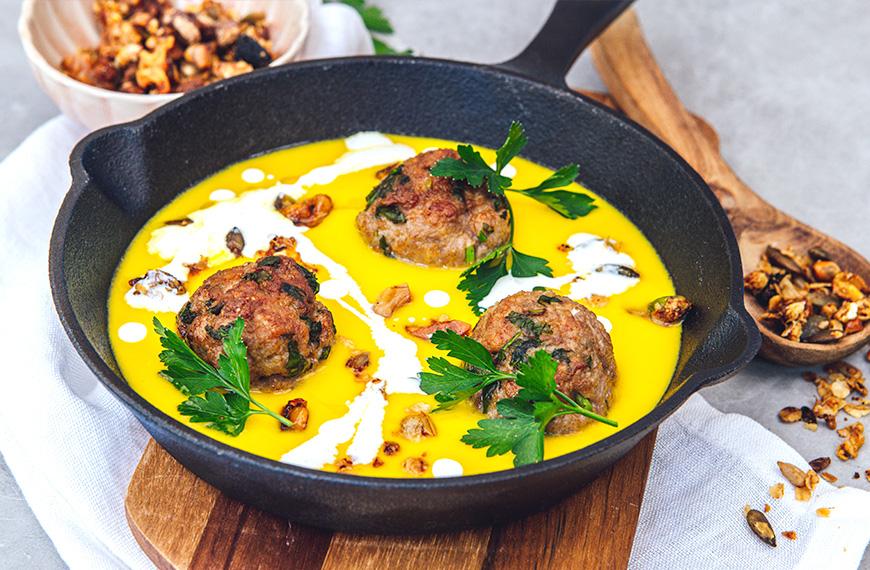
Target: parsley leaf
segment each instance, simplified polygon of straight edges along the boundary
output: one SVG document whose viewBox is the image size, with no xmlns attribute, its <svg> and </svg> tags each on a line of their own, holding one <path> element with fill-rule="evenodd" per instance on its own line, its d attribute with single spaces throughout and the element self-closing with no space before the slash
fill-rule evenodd
<svg viewBox="0 0 870 570">
<path fill-rule="evenodd" d="M 491 168 L 477 151 L 470 145 L 460 145 L 456 147 L 460 158 L 445 158 L 440 160 L 430 169 L 430 173 L 434 176 L 448 177 L 457 180 L 465 180 L 473 187 L 481 187 L 485 180 L 489 192 L 496 195 L 503 195 L 505 188 L 509 187 L 512 182 L 511 178 L 502 175 L 497 171 Z"/>
<path fill-rule="evenodd" d="M 390 22 L 383 12 L 379 7 L 370 5 L 364 0 L 326 0 L 327 3 L 339 3 L 347 5 L 354 9 L 360 16 L 366 28 L 370 33 L 375 51 L 375 55 L 411 55 L 413 51 L 409 50 L 399 51 L 393 48 L 381 39 L 375 36 L 375 34 L 386 35 L 390 35 L 395 32 Z"/>
<path fill-rule="evenodd" d="M 573 219 L 587 215 L 596 207 L 592 198 L 586 194 L 558 189 L 572 183 L 578 175 L 579 168 L 575 163 L 562 167 L 536 186 L 523 190 L 511 189 L 514 180 L 500 173 L 522 150 L 528 142 L 523 125 L 513 120 L 504 143 L 496 152 L 495 166 L 491 167 L 471 145 L 460 144 L 456 147 L 459 158 L 443 158 L 430 169 L 430 174 L 465 181 L 473 187 L 481 188 L 485 183 L 488 192 L 501 197 L 508 191 L 521 193 L 547 206 L 566 218 Z M 466 297 L 473 311 L 478 315 L 482 313 L 480 303 L 489 293 L 500 278 L 509 274 L 518 277 L 532 277 L 536 275 L 553 276 L 547 260 L 520 252 L 513 247 L 514 218 L 510 203 L 506 205 L 510 212 L 511 238 L 508 243 L 496 249 L 463 272 L 458 288 L 466 293 Z"/>
<path fill-rule="evenodd" d="M 527 143 L 527 138 L 522 124 L 517 121 L 512 121 L 505 141 L 502 145 L 496 152 L 496 163 L 495 172 L 501 173 L 510 161 L 518 155 Z"/>
<path fill-rule="evenodd" d="M 434 332 L 431 337 L 431 341 L 438 349 L 446 351 L 449 357 L 460 359 L 467 364 L 481 370 L 493 372 L 497 372 L 491 354 L 484 346 L 475 340 L 457 333 L 451 330 L 440 330 Z"/>
<path fill-rule="evenodd" d="M 494 250 L 462 273 L 462 278 L 457 286 L 458 289 L 466 292 L 466 298 L 475 315 L 480 315 L 483 311 L 480 304 L 501 277 L 508 275 L 507 256 L 510 246 L 506 245 Z"/>
<path fill-rule="evenodd" d="M 421 389 L 428 394 L 435 394 L 435 398 L 439 405 L 436 411 L 449 408 L 466 399 L 493 383 L 505 378 L 505 374 L 497 370 L 490 354 L 483 345 L 472 339 L 448 330 L 434 332 L 430 340 L 440 349 L 446 351 L 449 357 L 458 359 L 466 363 L 465 367 L 458 366 L 441 357 L 431 357 L 427 362 L 431 371 L 420 373 Z"/>
<path fill-rule="evenodd" d="M 520 388 L 516 396 L 498 401 L 496 407 L 500 417 L 480 420 L 475 428 L 470 429 L 462 436 L 461 441 L 475 448 L 485 448 L 488 457 L 513 453 L 515 466 L 541 462 L 544 456 L 544 438 L 547 425 L 555 418 L 563 415 L 578 414 L 615 427 L 617 423 L 592 411 L 591 402 L 580 396 L 575 400 L 559 390 L 555 380 L 558 363 L 551 355 L 542 350 L 536 352 L 514 372 L 504 372 L 497 369 L 488 350 L 476 340 L 461 336 L 451 331 L 438 331 L 431 338 L 439 349 L 447 351 L 449 357 L 458 358 L 465 366 L 455 365 L 443 357 L 430 357 L 427 361 L 431 371 L 420 373 L 421 388 L 425 393 L 434 395 L 439 404 L 437 411 L 451 407 L 500 381 L 513 380 Z"/>
<path fill-rule="evenodd" d="M 210 428 L 235 436 L 243 431 L 249 416 L 260 414 L 269 415 L 288 427 L 292 427 L 292 422 L 273 412 L 253 398 L 250 391 L 250 373 L 247 357 L 247 348 L 242 340 L 244 322 L 240 317 L 229 327 L 223 341 L 223 353 L 219 356 L 217 368 L 212 366 L 201 358 L 174 332 L 168 329 L 155 316 L 153 320 L 154 330 L 158 334 L 163 349 L 158 356 L 165 368 L 160 374 L 168 380 L 188 398 L 178 406 L 179 413 L 196 423 L 207 423 Z"/>
<path fill-rule="evenodd" d="M 516 248 L 512 248 L 512 253 L 511 258 L 512 262 L 510 271 L 513 276 L 520 277 L 531 277 L 540 274 L 550 277 L 554 274 L 548 264 L 548 260 L 519 252 Z"/>
<path fill-rule="evenodd" d="M 510 191 L 525 195 L 547 206 L 564 217 L 572 219 L 587 215 L 597 207 L 594 203 L 594 199 L 586 194 L 564 190 L 551 190 L 569 185 L 578 177 L 579 168 L 575 163 L 561 168 L 538 185 L 532 188 L 522 190 L 518 189 L 510 189 Z"/>
</svg>

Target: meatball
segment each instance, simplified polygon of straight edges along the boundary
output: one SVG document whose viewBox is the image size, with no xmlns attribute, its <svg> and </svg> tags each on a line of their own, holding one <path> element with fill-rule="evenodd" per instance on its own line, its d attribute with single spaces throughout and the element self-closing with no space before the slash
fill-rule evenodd
<svg viewBox="0 0 870 570">
<path fill-rule="evenodd" d="M 575 399 L 586 398 L 591 402 L 593 411 L 604 416 L 609 409 L 611 394 L 617 372 L 610 337 L 594 313 L 572 300 L 551 291 L 529 291 L 514 294 L 500 301 L 484 313 L 470 335 L 494 354 L 494 361 L 500 370 L 513 371 L 537 351 L 545 349 L 558 363 L 555 379 L 558 389 Z M 480 409 L 492 417 L 498 417 L 496 404 L 500 399 L 515 397 L 520 389 L 514 381 L 508 380 L 492 385 L 474 397 Z M 547 433 L 562 434 L 575 432 L 591 419 L 578 415 L 564 415 L 556 418 L 548 424 Z"/>
<path fill-rule="evenodd" d="M 485 187 L 473 188 L 466 182 L 431 175 L 429 171 L 440 159 L 459 157 L 455 150 L 439 149 L 419 154 L 393 169 L 367 197 L 367 206 L 356 218 L 357 227 L 370 246 L 388 256 L 424 265 L 457 267 L 469 265 L 510 240 L 510 215 L 505 197 L 490 194 Z"/>
<path fill-rule="evenodd" d="M 314 297 L 319 285 L 313 273 L 289 257 L 281 256 L 268 256 L 257 261 L 220 271 L 211 276 L 196 290 L 177 316 L 179 334 L 201 358 L 215 366 L 222 351 L 222 341 L 228 329 L 239 316 L 245 321 L 243 340 L 247 346 L 252 388 L 264 391 L 280 391 L 293 387 L 301 376 L 308 372 L 328 356 L 335 339 L 335 328 L 331 312 Z"/>
</svg>

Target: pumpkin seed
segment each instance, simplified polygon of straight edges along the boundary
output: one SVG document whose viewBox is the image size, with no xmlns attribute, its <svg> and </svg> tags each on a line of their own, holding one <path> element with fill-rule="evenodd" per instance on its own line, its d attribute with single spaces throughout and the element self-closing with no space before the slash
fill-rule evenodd
<svg viewBox="0 0 870 570">
<path fill-rule="evenodd" d="M 225 240 L 227 249 L 237 257 L 241 256 L 245 245 L 244 237 L 238 227 L 233 227 L 227 234 Z"/>
<path fill-rule="evenodd" d="M 758 510 L 750 509 L 746 514 L 747 523 L 754 534 L 765 543 L 776 548 L 776 535 L 770 523 L 764 514 Z"/>
<path fill-rule="evenodd" d="M 831 463 L 831 457 L 819 457 L 809 462 L 810 465 L 814 471 L 819 472 L 823 471 L 829 467 Z"/>
<path fill-rule="evenodd" d="M 792 464 L 785 462 L 778 461 L 777 463 L 783 476 L 793 485 L 796 487 L 803 487 L 805 484 L 806 473 L 804 471 Z"/>
<path fill-rule="evenodd" d="M 777 248 L 769 245 L 766 249 L 765 253 L 769 262 L 792 273 L 798 274 L 802 274 L 802 269 L 795 260 Z"/>
</svg>

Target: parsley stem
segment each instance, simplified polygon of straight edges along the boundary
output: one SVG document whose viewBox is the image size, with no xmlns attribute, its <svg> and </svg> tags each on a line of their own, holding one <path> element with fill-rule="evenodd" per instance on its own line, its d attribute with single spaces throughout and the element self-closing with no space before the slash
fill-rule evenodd
<svg viewBox="0 0 870 570">
<path fill-rule="evenodd" d="M 259 402 L 252 397 L 248 396 L 252 404 L 258 407 L 261 411 L 255 413 L 259 413 L 271 416 L 278 421 L 289 428 L 294 426 L 293 422 L 281 415 L 275 413 L 264 405 Z"/>
<path fill-rule="evenodd" d="M 614 427 L 618 427 L 618 422 L 600 415 L 579 405 L 571 398 L 559 390 L 555 389 L 553 399 L 573 411 L 559 412 L 557 415 L 563 415 L 571 413 L 576 413 L 597 421 Z"/>
</svg>

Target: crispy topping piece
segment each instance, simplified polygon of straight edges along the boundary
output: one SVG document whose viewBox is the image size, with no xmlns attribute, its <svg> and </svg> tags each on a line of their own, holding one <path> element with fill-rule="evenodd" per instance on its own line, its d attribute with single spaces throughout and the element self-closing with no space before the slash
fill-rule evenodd
<svg viewBox="0 0 870 570">
<path fill-rule="evenodd" d="M 864 435 L 864 425 L 856 422 L 837 431 L 839 436 L 847 439 L 839 445 L 836 452 L 837 457 L 843 461 L 857 458 L 859 450 L 863 446 L 865 438 Z"/>
<path fill-rule="evenodd" d="M 333 209 L 333 203 L 330 197 L 324 194 L 318 194 L 299 202 L 287 202 L 283 203 L 277 208 L 280 213 L 292 221 L 294 224 L 309 227 L 314 227 L 323 222 Z"/>
<path fill-rule="evenodd" d="M 306 400 L 299 398 L 289 400 L 282 410 L 281 415 L 289 420 L 293 423 L 292 428 L 281 424 L 281 430 L 284 431 L 288 430 L 299 431 L 305 430 L 307 426 L 309 418 L 309 412 Z"/>
<path fill-rule="evenodd" d="M 424 474 L 428 468 L 428 463 L 423 458 L 417 457 L 409 457 L 403 461 L 402 466 L 403 470 L 407 473 L 417 476 Z"/>
<path fill-rule="evenodd" d="M 666 327 L 680 325 L 694 305 L 688 299 L 681 295 L 667 296 L 661 297 L 651 302 L 648 307 L 648 314 L 651 321 L 658 325 Z"/>
<path fill-rule="evenodd" d="M 370 364 L 370 352 L 357 352 L 348 358 L 345 364 L 345 366 L 353 371 L 355 376 L 359 376 Z"/>
<path fill-rule="evenodd" d="M 819 473 L 823 471 L 829 467 L 831 463 L 831 457 L 819 457 L 812 460 L 809 463 L 813 470 Z"/>
<path fill-rule="evenodd" d="M 467 323 L 457 320 L 448 320 L 444 321 L 434 321 L 430 324 L 425 326 L 406 326 L 406 331 L 413 336 L 426 340 L 429 340 L 436 331 L 449 330 L 454 332 L 462 336 L 466 336 L 470 331 L 472 327 Z"/>
<path fill-rule="evenodd" d="M 422 412 L 415 412 L 404 417 L 400 423 L 400 432 L 403 437 L 411 441 L 417 442 L 426 437 L 432 437 L 437 435 L 437 430 L 429 415 Z"/>
<path fill-rule="evenodd" d="M 386 318 L 391 317 L 394 312 L 399 308 L 411 302 L 412 298 L 411 291 L 407 284 L 403 284 L 389 287 L 381 292 L 372 309 L 377 314 Z"/>
</svg>

